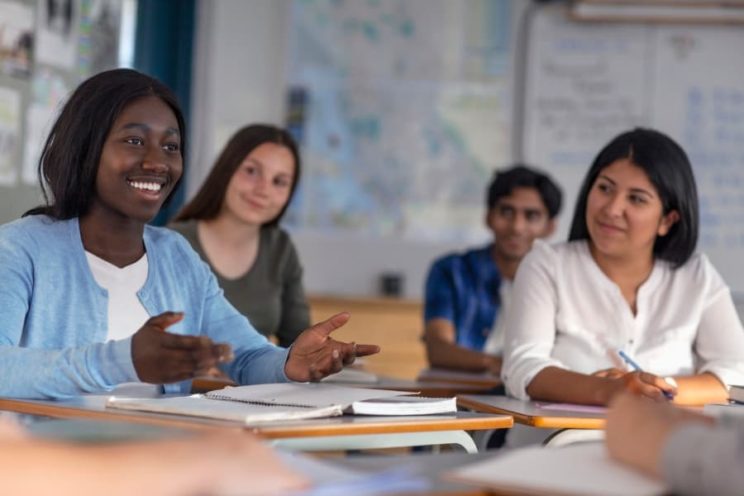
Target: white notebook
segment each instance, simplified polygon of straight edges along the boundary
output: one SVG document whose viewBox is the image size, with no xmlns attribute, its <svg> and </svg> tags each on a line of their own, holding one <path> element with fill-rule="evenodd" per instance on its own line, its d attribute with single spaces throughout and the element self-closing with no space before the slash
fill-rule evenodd
<svg viewBox="0 0 744 496">
<path fill-rule="evenodd" d="M 111 397 L 106 404 L 106 408 L 112 408 L 184 415 L 237 421 L 248 424 L 280 420 L 307 419 L 342 415 L 344 412 L 380 415 L 416 415 L 432 413 L 446 413 L 456 411 L 455 397 L 449 399 L 412 397 L 407 392 L 350 387 L 321 383 L 285 383 L 229 387 L 200 395 L 181 397 L 146 399 Z"/>
<path fill-rule="evenodd" d="M 447 474 L 450 478 L 502 491 L 539 495 L 543 494 L 585 496 L 649 496 L 662 495 L 668 492 L 664 484 L 611 459 L 603 442 L 581 443 L 561 448 L 529 447 L 507 452 L 485 460 L 461 467 Z"/>
</svg>

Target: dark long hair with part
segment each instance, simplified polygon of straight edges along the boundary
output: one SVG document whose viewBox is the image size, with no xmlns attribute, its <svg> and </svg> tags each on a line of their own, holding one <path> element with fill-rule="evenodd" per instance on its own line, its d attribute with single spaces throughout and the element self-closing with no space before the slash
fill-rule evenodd
<svg viewBox="0 0 744 496">
<path fill-rule="evenodd" d="M 65 103 L 44 144 L 38 166 L 39 177 L 45 204 L 30 210 L 23 215 L 44 214 L 60 220 L 83 216 L 88 212 L 95 195 L 96 179 L 103 147 L 115 120 L 127 106 L 136 100 L 153 96 L 157 97 L 170 107 L 178 121 L 181 143 L 181 154 L 185 162 L 186 136 L 185 121 L 176 97 L 168 87 L 156 79 L 131 69 L 115 69 L 97 74 L 80 84 Z M 172 197 L 175 187 L 166 202 Z"/>
<path fill-rule="evenodd" d="M 637 128 L 617 136 L 599 152 L 583 181 L 576 205 L 568 240 L 590 239 L 586 218 L 586 212 L 589 194 L 602 170 L 619 160 L 626 159 L 644 171 L 658 193 L 662 203 L 662 209 L 664 216 L 675 209 L 679 215 L 679 220 L 674 223 L 667 234 L 656 238 L 652 252 L 656 258 L 670 262 L 675 268 L 684 264 L 694 252 L 697 244 L 699 225 L 699 209 L 697 189 L 690 161 L 681 146 L 663 133 L 650 129 Z"/>
<path fill-rule="evenodd" d="M 265 143 L 272 143 L 286 147 L 291 153 L 294 159 L 295 169 L 289 195 L 287 202 L 275 218 L 267 222 L 263 226 L 276 226 L 284 214 L 291 201 L 300 178 L 301 166 L 300 156 L 296 142 L 287 131 L 276 126 L 264 124 L 252 124 L 238 130 L 230 139 L 220 154 L 208 176 L 195 196 L 175 217 L 173 221 L 200 220 L 210 220 L 215 218 L 220 214 L 230 181 L 244 159 L 255 149 Z"/>
</svg>

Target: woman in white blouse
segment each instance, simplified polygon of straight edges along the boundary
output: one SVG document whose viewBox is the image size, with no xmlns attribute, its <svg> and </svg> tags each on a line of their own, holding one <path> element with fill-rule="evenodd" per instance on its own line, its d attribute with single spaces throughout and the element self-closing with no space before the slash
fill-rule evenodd
<svg viewBox="0 0 744 496">
<path fill-rule="evenodd" d="M 744 384 L 744 333 L 727 286 L 705 255 L 694 253 L 698 235 L 699 214 L 695 181 L 689 161 L 681 147 L 664 134 L 648 129 L 636 129 L 617 136 L 598 154 L 581 187 L 568 242 L 555 245 L 536 243 L 517 271 L 506 333 L 503 377 L 508 393 L 521 399 L 604 405 L 618 392 L 627 391 L 658 399 L 668 397 L 680 404 L 700 404 L 727 400 L 727 384 Z M 620 350 L 636 363 L 626 366 L 620 358 Z"/>
</svg>

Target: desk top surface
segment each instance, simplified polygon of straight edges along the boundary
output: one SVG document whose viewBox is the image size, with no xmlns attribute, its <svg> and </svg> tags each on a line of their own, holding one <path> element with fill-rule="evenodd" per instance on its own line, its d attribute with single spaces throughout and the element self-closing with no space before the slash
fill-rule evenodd
<svg viewBox="0 0 744 496">
<path fill-rule="evenodd" d="M 430 383 L 446 383 L 477 387 L 485 389 L 492 389 L 501 386 L 503 383 L 498 376 L 488 373 L 479 373 L 437 368 L 428 368 L 422 370 L 417 377 L 417 382 L 425 384 Z"/>
<path fill-rule="evenodd" d="M 459 412 L 454 414 L 417 416 L 344 416 L 318 419 L 286 421 L 247 425 L 236 422 L 175 415 L 105 409 L 106 396 L 84 396 L 79 398 L 64 401 L 0 399 L 0 410 L 59 418 L 68 418 L 113 420 L 198 430 L 223 429 L 246 429 L 270 439 L 301 437 L 396 433 L 446 431 L 451 430 L 485 430 L 511 427 L 514 423 L 510 416 L 485 413 Z"/>
<path fill-rule="evenodd" d="M 480 412 L 507 415 L 511 415 L 516 423 L 542 428 L 573 429 L 604 429 L 605 415 L 604 408 L 574 405 L 554 404 L 518 400 L 504 396 L 488 395 L 458 395 L 458 406 Z"/>
<path fill-rule="evenodd" d="M 377 383 L 365 385 L 354 385 L 357 387 L 369 387 L 383 389 L 388 389 L 412 392 L 419 392 L 422 396 L 437 397 L 450 397 L 465 394 L 486 394 L 491 392 L 495 386 L 491 383 L 471 383 L 440 380 L 410 380 L 381 377 Z"/>
</svg>

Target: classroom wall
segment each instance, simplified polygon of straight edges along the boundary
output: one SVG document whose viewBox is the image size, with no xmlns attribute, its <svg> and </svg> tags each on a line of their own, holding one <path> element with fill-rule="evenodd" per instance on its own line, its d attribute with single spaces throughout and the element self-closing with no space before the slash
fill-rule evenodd
<svg viewBox="0 0 744 496">
<path fill-rule="evenodd" d="M 508 164 L 513 159 L 523 159 L 547 169 L 564 187 L 567 198 L 555 240 L 565 239 L 577 188 L 594 153 L 616 133 L 633 126 L 657 126 L 681 141 L 693 155 L 703 199 L 703 228 L 701 245 L 736 292 L 744 292 L 744 272 L 739 269 L 744 237 L 740 212 L 744 202 L 737 186 L 744 183 L 741 163 L 744 126 L 744 85 L 744 59 L 736 48 L 744 37 L 743 27 L 576 23 L 561 16 L 562 2 L 531 2 L 516 0 L 508 2 L 512 17 L 512 62 L 509 68 L 514 87 L 504 92 L 514 103 L 508 126 L 480 125 L 477 140 L 504 142 L 489 149 L 504 154 L 499 160 L 482 162 L 483 170 Z M 288 61 L 297 33 L 291 30 L 291 0 L 201 0 L 194 96 L 194 114 L 189 192 L 194 193 L 229 134 L 246 123 L 260 121 L 284 124 L 287 81 L 297 79 L 296 66 Z M 313 293 L 358 296 L 379 296 L 380 277 L 387 272 L 403 275 L 403 297 L 420 299 L 426 270 L 433 259 L 441 254 L 488 241 L 488 232 L 482 228 L 472 236 L 425 237 L 429 225 L 435 230 L 446 212 L 414 208 L 414 220 L 421 223 L 413 236 L 408 232 L 413 218 L 407 217 L 399 230 L 380 234 L 371 229 L 298 229 L 291 231 L 304 263 L 306 288 Z M 410 0 L 400 4 L 390 1 L 374 2 L 374 6 L 402 6 L 424 19 L 416 28 L 431 28 L 439 18 L 426 10 L 458 14 L 446 20 L 458 28 L 443 24 L 439 32 L 447 47 L 468 34 L 459 32 L 464 16 L 460 4 L 476 10 L 489 6 L 487 0 L 459 4 Z M 386 128 L 380 141 L 396 146 L 407 139 L 411 146 L 420 192 L 440 181 L 446 188 L 462 170 L 442 162 L 434 172 L 421 165 L 421 148 L 428 146 L 408 129 Z M 713 106 L 704 115 L 678 103 L 694 92 L 717 95 L 725 91 L 737 105 Z M 337 172 L 335 163 L 316 151 L 305 150 L 303 185 L 310 184 L 308 173 L 323 167 Z M 480 225 L 482 191 L 472 179 L 468 184 L 468 221 Z M 540 12 L 523 40 L 518 40 L 519 22 L 531 3 Z M 451 60 L 452 53 L 436 53 L 415 67 L 420 71 L 442 59 Z M 696 159 L 720 155 L 723 150 L 734 160 L 719 165 Z M 412 97 L 429 90 L 428 81 L 414 81 Z M 370 177 L 388 173 L 382 156 Z M 687 135 L 713 145 L 702 147 L 684 141 Z M 372 67 L 359 84 L 381 76 Z M 357 192 L 337 191 L 325 194 L 328 199 Z M 726 133 L 720 140 L 719 125 L 727 118 Z M 720 234 L 717 244 L 706 243 L 713 234 Z M 370 99 L 381 89 L 373 81 Z M 338 151 L 357 157 L 358 149 Z M 313 200 L 324 201 L 322 187 Z M 458 203 L 440 203 L 457 211 Z M 326 47 L 325 38 L 310 41 Z M 418 113 L 409 120 L 424 120 Z M 712 231 L 710 227 L 715 220 L 720 225 Z M 724 138 L 729 148 L 720 150 Z"/>
<path fill-rule="evenodd" d="M 285 114 L 286 82 L 289 74 L 288 47 L 291 36 L 289 19 L 291 0 L 202 0 L 198 3 L 192 127 L 187 192 L 191 196 L 201 183 L 219 150 L 234 130 L 247 123 L 261 121 L 283 124 Z M 359 232 L 335 233 L 301 230 L 293 233 L 306 269 L 306 283 L 309 291 L 316 293 L 364 296 L 379 295 L 381 275 L 389 273 L 403 275 L 402 297 L 420 298 L 426 271 L 432 259 L 448 251 L 463 248 L 474 241 L 456 238 L 445 241 L 414 239 L 410 237 Z M 573 97 L 557 85 L 548 83 L 549 71 L 574 63 L 570 59 L 561 66 L 554 53 L 562 54 L 553 47 L 575 46 L 564 41 L 570 37 L 543 30 L 533 34 L 533 50 L 537 43 L 545 43 L 536 50 L 550 55 L 551 64 L 535 64 L 540 61 L 533 54 L 528 72 L 539 72 L 538 77 L 530 78 L 533 90 L 527 96 L 526 123 L 515 113 L 513 125 L 516 131 L 525 128 L 526 157 L 541 165 L 550 165 L 549 153 L 557 143 L 573 143 L 545 137 L 534 131 L 535 123 L 548 121 L 540 106 L 531 104 L 544 94 L 534 91 L 534 82 L 542 81 L 552 97 L 557 92 L 564 101 Z M 731 244 L 719 249 L 704 247 L 732 286 L 740 293 L 744 290 L 744 272 L 737 269 L 744 237 L 729 225 L 738 218 L 743 204 L 738 196 L 738 209 L 730 210 L 720 231 L 738 236 Z M 39 187 L 18 179 L 15 185 L 0 186 L 0 222 L 11 221 L 41 201 Z M 71 88 L 81 75 L 37 62 L 34 73 Z M 0 75 L 2 86 L 19 92 L 24 113 L 30 103 L 32 80 Z M 614 39 L 623 40 L 634 30 L 644 33 L 638 44 L 655 34 L 657 30 L 623 25 L 585 28 L 600 33 L 613 33 Z M 738 119 L 727 126 L 734 134 L 743 132 L 741 116 L 743 105 L 729 107 L 717 118 Z M 24 134 L 29 128 L 28 116 L 24 114 L 13 161 L 20 170 L 24 154 Z M 583 163 L 570 174 L 563 169 L 557 174 L 563 182 L 578 183 Z M 744 174 L 734 169 L 726 173 L 738 182 L 727 181 L 729 191 L 743 180 Z M 620 74 L 633 73 L 640 82 L 655 80 L 643 71 L 624 71 L 618 68 Z M 713 36 L 703 36 L 705 28 L 691 32 L 707 43 L 718 40 Z M 725 67 L 729 78 L 742 71 L 740 63 Z M 718 67 L 717 57 L 697 55 L 713 68 Z M 732 196 L 717 195 L 715 188 L 707 186 L 709 196 L 728 201 Z M 516 157 L 525 156 L 517 140 L 511 155 Z M 560 235 L 565 233 L 571 207 L 563 217 Z M 687 28 L 663 27 L 657 33 L 683 31 Z M 732 29 L 706 28 L 721 37 Z M 681 109 L 662 112 L 676 121 Z M 613 81 L 620 78 L 608 69 L 606 79 Z M 731 56 L 739 55 L 733 42 L 727 53 Z M 510 2 L 523 10 L 529 1 Z M 483 229 L 477 238 L 485 242 L 489 234 Z M 577 184 L 568 184 L 566 189 L 571 197 Z M 616 91 L 610 95 L 620 101 L 624 95 Z M 697 42 L 691 49 L 705 48 L 705 43 Z M 317 162 L 306 160 L 306 167 L 317 167 Z M 595 48 L 620 46 L 594 43 Z M 739 143 L 731 146 L 734 151 L 742 150 Z M 31 6 L 37 5 L 29 0 L 20 3 Z M 479 224 L 481 216 L 479 212 L 473 216 Z M 514 9 L 515 20 L 522 12 Z M 695 73 L 714 74 L 714 70 Z M 740 87 L 736 95 L 744 94 Z M 624 88 L 625 84 L 610 87 Z"/>
<path fill-rule="evenodd" d="M 23 213 L 36 206 L 41 204 L 41 191 L 39 187 L 23 185 L 11 186 L 0 186 L 0 224 L 7 223 L 20 217 Z"/>
<path fill-rule="evenodd" d="M 221 148 L 234 131 L 250 122 L 282 123 L 284 106 L 283 72 L 286 37 L 286 14 L 289 4 L 288 0 L 222 0 L 218 1 L 200 0 L 197 5 L 197 26 L 192 97 L 193 116 L 191 125 L 190 168 L 188 172 L 188 197 L 195 193 Z"/>
<path fill-rule="evenodd" d="M 195 72 L 193 134 L 188 190 L 190 195 L 195 192 L 220 149 L 234 130 L 249 122 L 263 121 L 284 124 L 286 67 L 290 0 L 224 0 L 217 2 L 202 0 L 199 4 L 199 19 Z M 433 259 L 449 251 L 466 248 L 463 240 L 433 241 L 419 241 L 393 236 L 379 236 L 361 233 L 323 233 L 315 231 L 292 231 L 305 269 L 305 282 L 309 292 L 323 294 L 370 296 L 379 295 L 380 279 L 383 274 L 392 273 L 403 275 L 402 296 L 408 298 L 421 298 L 426 270 Z M 476 237 L 475 242 L 488 242 L 488 233 L 484 228 Z M 478 190 L 476 202 L 481 202 L 487 185 L 484 181 L 482 192 Z M 515 2 L 521 9 L 529 2 Z M 315 165 L 306 159 L 306 168 Z M 478 223 L 483 213 L 477 212 Z"/>
</svg>

